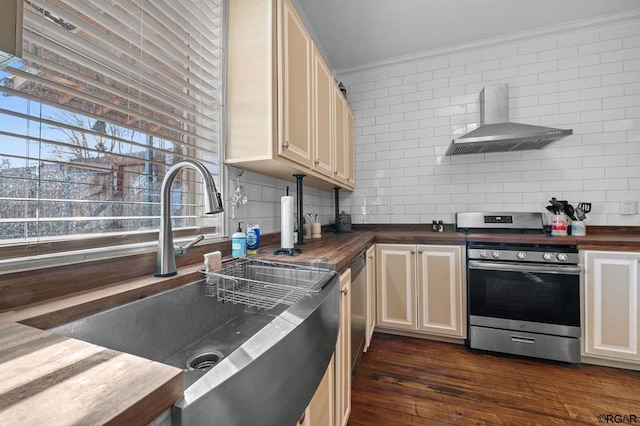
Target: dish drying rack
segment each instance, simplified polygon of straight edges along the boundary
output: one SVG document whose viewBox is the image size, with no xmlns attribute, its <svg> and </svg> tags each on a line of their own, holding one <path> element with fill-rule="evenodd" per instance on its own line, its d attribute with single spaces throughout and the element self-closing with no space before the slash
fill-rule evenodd
<svg viewBox="0 0 640 426">
<path fill-rule="evenodd" d="M 332 271 L 320 268 L 255 259 L 237 262 L 214 272 L 200 271 L 206 275 L 205 295 L 212 297 L 217 297 L 219 301 L 239 303 L 263 309 L 271 309 L 280 304 L 292 305 L 308 294 L 319 292 L 328 282 Z"/>
</svg>

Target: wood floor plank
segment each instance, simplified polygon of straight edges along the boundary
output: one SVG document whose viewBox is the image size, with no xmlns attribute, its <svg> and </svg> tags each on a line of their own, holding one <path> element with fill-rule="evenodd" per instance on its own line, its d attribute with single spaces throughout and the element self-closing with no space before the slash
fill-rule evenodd
<svg viewBox="0 0 640 426">
<path fill-rule="evenodd" d="M 386 334 L 376 333 L 370 347 L 358 366 L 352 381 L 352 406 L 349 424 L 353 426 L 368 425 L 552 425 L 597 424 L 599 414 L 636 414 L 640 419 L 640 372 L 582 364 L 576 365 L 470 350 L 465 346 Z"/>
</svg>

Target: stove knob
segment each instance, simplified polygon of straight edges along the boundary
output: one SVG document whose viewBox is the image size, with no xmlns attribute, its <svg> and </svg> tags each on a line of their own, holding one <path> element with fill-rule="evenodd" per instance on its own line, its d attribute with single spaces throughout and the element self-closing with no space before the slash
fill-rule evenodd
<svg viewBox="0 0 640 426">
<path fill-rule="evenodd" d="M 552 260 L 553 256 L 551 253 L 544 253 L 542 256 L 545 261 L 549 261 Z"/>
<path fill-rule="evenodd" d="M 498 258 L 500 257 L 500 253 L 499 251 L 495 251 L 492 253 L 492 257 L 494 258 Z"/>
<path fill-rule="evenodd" d="M 556 257 L 558 261 L 566 261 L 568 258 L 567 254 L 563 253 L 558 253 Z"/>
<path fill-rule="evenodd" d="M 480 253 L 480 257 L 483 258 L 487 258 L 488 256 L 488 254 L 486 250 L 481 250 Z"/>
<path fill-rule="evenodd" d="M 527 255 L 526 252 L 518 252 L 516 256 L 517 258 L 523 260 L 521 259 L 525 259 Z"/>
</svg>

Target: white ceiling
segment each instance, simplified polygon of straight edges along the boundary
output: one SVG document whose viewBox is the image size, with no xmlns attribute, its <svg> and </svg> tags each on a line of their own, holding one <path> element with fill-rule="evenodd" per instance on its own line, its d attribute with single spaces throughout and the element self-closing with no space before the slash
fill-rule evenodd
<svg viewBox="0 0 640 426">
<path fill-rule="evenodd" d="M 393 0 L 294 0 L 331 68 L 335 71 L 343 71 L 369 64 L 424 52 L 435 51 L 489 39 L 499 38 L 540 29 L 632 11 L 640 13 L 640 1 L 636 0 Z"/>
</svg>

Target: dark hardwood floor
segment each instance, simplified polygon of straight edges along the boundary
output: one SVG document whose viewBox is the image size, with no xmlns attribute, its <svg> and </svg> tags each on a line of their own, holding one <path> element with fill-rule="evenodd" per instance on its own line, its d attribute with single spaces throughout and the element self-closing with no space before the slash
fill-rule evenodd
<svg viewBox="0 0 640 426">
<path fill-rule="evenodd" d="M 582 364 L 574 365 L 470 350 L 461 345 L 376 333 L 369 349 L 359 362 L 352 383 L 352 405 L 349 426 L 364 425 L 517 425 L 618 424 L 625 418 L 598 418 L 602 415 L 635 415 L 626 424 L 640 424 L 640 372 Z"/>
</svg>

